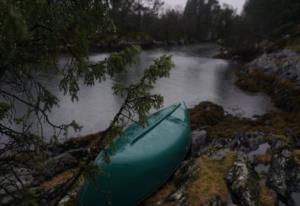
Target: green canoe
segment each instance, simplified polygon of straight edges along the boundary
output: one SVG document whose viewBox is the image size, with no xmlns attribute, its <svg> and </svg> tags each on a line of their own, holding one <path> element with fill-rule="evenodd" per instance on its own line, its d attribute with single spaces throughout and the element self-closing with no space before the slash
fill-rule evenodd
<svg viewBox="0 0 300 206">
<path fill-rule="evenodd" d="M 95 162 L 100 166 L 100 171 L 93 180 L 87 180 L 80 192 L 79 206 L 135 206 L 154 192 L 164 183 L 165 183 L 179 165 L 184 158 L 188 150 L 190 142 L 190 124 L 188 112 L 184 103 L 178 103 L 153 114 L 147 120 L 147 127 L 142 127 L 137 124 L 133 124 L 127 128 L 122 136 L 117 138 L 109 149 L 111 161 L 109 164 L 104 161 L 100 152 Z"/>
</svg>

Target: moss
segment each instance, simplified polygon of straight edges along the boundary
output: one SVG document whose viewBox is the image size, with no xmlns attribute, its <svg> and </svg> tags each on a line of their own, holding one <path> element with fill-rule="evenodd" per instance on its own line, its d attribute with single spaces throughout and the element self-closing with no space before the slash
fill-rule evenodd
<svg viewBox="0 0 300 206">
<path fill-rule="evenodd" d="M 192 129 L 200 128 L 205 126 L 208 132 L 208 136 L 213 139 L 218 138 L 224 138 L 229 139 L 234 137 L 238 133 L 248 132 L 255 131 L 259 131 L 263 132 L 267 134 L 271 133 L 279 135 L 286 135 L 286 129 L 289 128 L 293 133 L 294 137 L 300 137 L 300 127 L 299 123 L 300 119 L 300 112 L 271 112 L 261 116 L 257 116 L 256 119 L 252 119 L 242 118 L 234 116 L 228 114 L 224 116 L 224 110 L 219 106 L 212 103 L 205 102 L 200 104 L 194 108 L 190 110 Z M 287 138 L 282 139 L 286 142 Z"/>
<path fill-rule="evenodd" d="M 165 200 L 172 194 L 176 191 L 176 187 L 173 181 L 170 181 L 166 184 L 159 190 L 155 193 L 148 199 L 143 203 L 139 206 L 152 206 L 158 204 L 156 203 L 160 203 Z M 163 205 L 167 206 L 171 206 L 173 204 L 170 202 L 164 202 Z"/>
<path fill-rule="evenodd" d="M 296 83 L 292 81 L 288 80 L 284 80 L 274 75 L 267 74 L 262 71 L 258 69 L 252 68 L 248 68 L 247 72 L 237 72 L 238 80 L 234 83 L 242 89 L 252 92 L 256 92 L 260 91 L 265 93 L 269 95 L 276 106 L 287 111 L 300 112 L 300 91 L 297 87 Z"/>
<path fill-rule="evenodd" d="M 256 124 L 252 120 L 243 118 L 235 117 L 230 115 L 226 115 L 223 121 L 218 123 L 217 125 L 213 126 L 207 128 L 208 134 L 208 135 L 211 139 L 220 138 L 230 139 L 234 138 L 235 134 L 238 133 L 249 131 L 251 131 L 255 125 Z"/>
<path fill-rule="evenodd" d="M 191 109 L 190 108 L 191 125 L 192 129 L 194 129 L 205 126 L 210 126 L 215 125 L 224 119 L 224 109 L 220 106 L 210 102 L 203 102 L 198 105 Z"/>
<path fill-rule="evenodd" d="M 277 200 L 276 193 L 268 188 L 265 184 L 261 184 L 260 189 L 260 205 L 263 206 L 273 206 L 277 205 Z"/>
<path fill-rule="evenodd" d="M 210 160 L 207 156 L 203 156 L 197 159 L 198 171 L 197 177 L 191 182 L 186 190 L 187 201 L 189 206 L 200 206 L 208 202 L 213 198 L 217 196 L 223 201 L 227 201 L 228 195 L 228 191 L 225 179 L 225 177 L 228 171 L 232 166 L 234 162 L 236 155 L 234 152 L 231 152 L 226 155 L 224 159 L 219 161 L 217 160 Z"/>
</svg>

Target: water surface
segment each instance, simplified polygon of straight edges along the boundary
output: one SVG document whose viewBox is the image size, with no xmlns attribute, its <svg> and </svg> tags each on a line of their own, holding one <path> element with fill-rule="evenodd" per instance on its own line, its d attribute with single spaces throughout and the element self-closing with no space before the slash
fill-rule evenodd
<svg viewBox="0 0 300 206">
<path fill-rule="evenodd" d="M 138 80 L 143 73 L 143 70 L 156 58 L 164 54 L 172 55 L 175 68 L 172 70 L 169 78 L 165 78 L 158 81 L 153 92 L 162 94 L 165 100 L 164 105 L 166 106 L 181 101 L 185 101 L 188 106 L 192 107 L 202 101 L 211 101 L 221 105 L 230 113 L 250 117 L 263 114 L 272 109 L 273 107 L 268 97 L 262 94 L 251 94 L 241 90 L 234 85 L 235 76 L 234 71 L 239 66 L 225 60 L 211 58 L 217 51 L 217 47 L 209 44 L 195 46 L 183 47 L 177 47 L 169 49 L 155 49 L 141 52 L 137 60 L 137 64 L 130 69 L 127 75 L 120 75 L 112 80 L 97 84 L 93 87 L 87 87 L 82 85 L 79 95 L 79 102 L 73 103 L 69 97 L 64 96 L 58 91 L 57 86 L 60 77 L 53 75 L 40 76 L 39 79 L 51 89 L 60 99 L 60 107 L 55 109 L 51 115 L 55 122 L 60 123 L 75 120 L 79 123 L 84 126 L 82 131 L 77 135 L 90 133 L 105 129 L 122 103 L 122 99 L 112 94 L 112 87 L 115 82 L 130 83 Z M 102 60 L 107 54 L 92 54 L 90 60 L 95 61 Z"/>
</svg>

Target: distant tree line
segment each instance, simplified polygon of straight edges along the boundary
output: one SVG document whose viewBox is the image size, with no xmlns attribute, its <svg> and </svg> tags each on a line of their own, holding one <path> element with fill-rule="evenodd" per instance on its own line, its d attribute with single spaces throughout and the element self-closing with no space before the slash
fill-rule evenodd
<svg viewBox="0 0 300 206">
<path fill-rule="evenodd" d="M 199 41 L 214 40 L 227 35 L 229 31 L 228 28 L 236 14 L 233 8 L 226 5 L 222 7 L 217 0 L 188 0 L 183 11 L 169 8 L 163 11 L 163 7 L 164 3 L 160 0 L 144 0 L 132 1 L 114 0 L 112 6 L 110 14 L 116 25 L 119 30 L 119 35 L 128 40 L 153 41 L 162 41 L 166 42 L 179 41 L 187 41 L 192 42 Z"/>
<path fill-rule="evenodd" d="M 228 47 L 238 50 L 247 50 L 251 49 L 253 50 L 262 49 L 262 47 L 270 47 L 270 43 L 278 45 L 282 44 L 285 45 L 290 39 L 299 38 L 300 14 L 300 0 L 247 0 L 242 11 L 241 15 L 236 15 L 230 29 L 230 35 L 226 36 L 223 43 Z M 259 45 L 260 44 L 266 44 L 264 45 Z"/>
<path fill-rule="evenodd" d="M 299 32 L 300 12 L 300 0 L 247 0 L 244 6 L 243 10 L 240 15 L 233 7 L 225 4 L 221 5 L 218 0 L 188 0 L 183 9 L 177 9 L 171 8 L 164 10 L 164 4 L 162 0 L 114 0 L 112 5 L 110 14 L 115 23 L 116 27 L 119 31 L 119 36 L 114 38 L 128 40 L 135 40 L 147 42 L 155 41 L 172 42 L 188 42 L 217 41 L 227 47 L 233 48 L 237 50 L 248 49 L 254 49 L 261 41 L 276 41 L 290 35 L 294 35 Z"/>
</svg>

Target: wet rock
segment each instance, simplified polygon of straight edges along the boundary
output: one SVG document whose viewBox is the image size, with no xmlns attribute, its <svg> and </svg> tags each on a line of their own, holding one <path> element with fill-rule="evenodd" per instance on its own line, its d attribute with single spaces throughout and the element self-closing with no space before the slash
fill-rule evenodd
<svg viewBox="0 0 300 206">
<path fill-rule="evenodd" d="M 239 153 L 237 159 L 227 175 L 226 179 L 229 186 L 230 191 L 232 192 L 232 196 L 233 202 L 241 206 L 255 206 L 259 205 L 259 195 L 258 176 L 248 158 L 246 154 L 244 153 Z"/>
<path fill-rule="evenodd" d="M 187 206 L 187 202 L 184 192 L 184 187 L 181 187 L 166 200 L 167 202 L 171 202 L 175 203 L 176 206 Z M 163 204 L 162 204 L 160 205 L 165 205 Z"/>
<path fill-rule="evenodd" d="M 194 157 L 198 156 L 201 152 L 208 142 L 207 132 L 204 130 L 194 130 L 191 135 L 192 142 L 191 151 L 191 155 Z"/>
<path fill-rule="evenodd" d="M 288 190 L 293 191 L 299 191 L 300 193 L 300 165 L 293 165 L 292 169 L 290 169 L 288 177 L 289 177 L 289 185 L 290 189 Z"/>
<path fill-rule="evenodd" d="M 283 149 L 278 151 L 273 155 L 271 163 L 271 167 L 269 173 L 267 181 L 267 185 L 272 189 L 279 195 L 280 199 L 285 199 L 285 200 L 289 198 L 288 183 L 288 173 L 287 173 L 291 158 L 292 154 L 292 152 L 288 149 Z"/>
<path fill-rule="evenodd" d="M 222 138 L 220 139 L 214 139 L 211 144 L 212 147 L 213 145 L 213 147 L 218 149 L 225 148 L 225 147 L 228 148 L 232 141 L 232 139 L 226 139 Z"/>
<path fill-rule="evenodd" d="M 204 206 L 224 206 L 225 205 L 221 199 L 221 198 L 217 196 L 213 198 L 212 198 L 209 202 L 203 205 Z"/>
<path fill-rule="evenodd" d="M 174 176 L 174 181 L 177 187 L 179 188 L 183 186 L 196 174 L 197 170 L 197 168 L 196 163 L 194 159 L 192 159 L 187 161 L 186 161 L 182 163 L 178 170 L 176 172 Z"/>
<path fill-rule="evenodd" d="M 248 153 L 255 150 L 259 149 L 259 146 L 264 143 L 266 138 L 265 137 L 266 135 L 262 132 L 255 131 L 253 132 L 249 132 L 237 133 L 232 141 L 229 145 L 228 147 L 229 147 L 232 149 L 236 149 L 243 152 Z"/>
<path fill-rule="evenodd" d="M 210 156 L 210 159 L 215 160 L 219 160 L 217 161 L 224 159 L 226 155 L 227 155 L 230 150 L 231 149 L 226 148 L 224 149 L 222 149 L 215 152 Z"/>
</svg>

